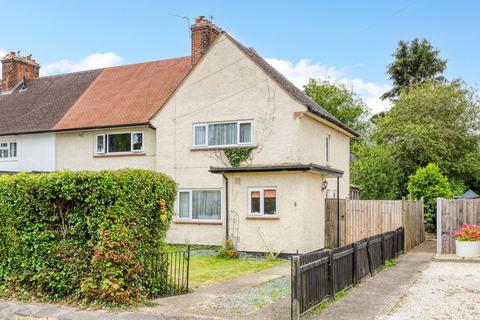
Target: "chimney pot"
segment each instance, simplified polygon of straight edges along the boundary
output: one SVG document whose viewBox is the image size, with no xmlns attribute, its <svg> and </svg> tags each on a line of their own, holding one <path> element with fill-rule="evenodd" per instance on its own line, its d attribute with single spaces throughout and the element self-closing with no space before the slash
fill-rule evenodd
<svg viewBox="0 0 480 320">
<path fill-rule="evenodd" d="M 191 34 L 192 39 L 191 56 L 192 66 L 196 64 L 205 53 L 209 47 L 215 40 L 222 30 L 216 26 L 210 21 L 203 16 L 199 16 L 195 18 L 195 24 L 191 28 L 192 33 Z"/>
<path fill-rule="evenodd" d="M 30 56 L 23 57 L 19 55 L 15 52 L 10 52 L 10 54 L 1 59 L 2 67 L 2 85 L 1 89 L 4 91 L 10 91 L 23 79 L 27 79 L 38 78 L 39 76 L 40 65 Z"/>
</svg>

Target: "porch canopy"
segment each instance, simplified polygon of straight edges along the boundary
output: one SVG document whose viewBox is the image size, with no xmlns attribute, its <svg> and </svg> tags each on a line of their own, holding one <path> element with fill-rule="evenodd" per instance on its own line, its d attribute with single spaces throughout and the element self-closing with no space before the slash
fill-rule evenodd
<svg viewBox="0 0 480 320">
<path fill-rule="evenodd" d="M 267 172 L 295 171 L 310 171 L 320 173 L 328 177 L 332 177 L 337 178 L 342 177 L 344 172 L 340 170 L 312 163 L 308 164 L 292 164 L 270 165 L 249 166 L 237 167 L 210 167 L 209 172 L 217 174 L 232 173 L 244 173 Z"/>
</svg>

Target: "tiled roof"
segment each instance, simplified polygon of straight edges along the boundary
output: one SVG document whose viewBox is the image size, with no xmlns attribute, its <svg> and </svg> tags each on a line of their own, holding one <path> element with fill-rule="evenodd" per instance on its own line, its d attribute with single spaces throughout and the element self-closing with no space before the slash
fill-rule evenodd
<svg viewBox="0 0 480 320">
<path fill-rule="evenodd" d="M 104 69 L 94 82 L 54 127 L 57 130 L 141 124 L 147 124 L 151 118 L 162 106 L 191 69 L 191 60 L 189 56 L 180 58 L 130 65 Z"/>
<path fill-rule="evenodd" d="M 254 50 L 246 47 L 226 32 L 223 32 L 233 43 L 249 57 L 282 88 L 291 96 L 299 102 L 306 106 L 310 112 L 334 124 L 355 136 L 359 137 L 359 134 L 342 123 L 326 110 L 320 106 L 297 87 L 267 62 Z"/>
<path fill-rule="evenodd" d="M 95 70 L 56 76 L 27 80 L 27 90 L 23 91 L 19 88 L 8 94 L 0 94 L 0 134 L 3 135 L 19 133 L 40 132 L 51 130 L 55 125 L 81 95 L 91 84 L 101 72 L 101 70 Z"/>
</svg>

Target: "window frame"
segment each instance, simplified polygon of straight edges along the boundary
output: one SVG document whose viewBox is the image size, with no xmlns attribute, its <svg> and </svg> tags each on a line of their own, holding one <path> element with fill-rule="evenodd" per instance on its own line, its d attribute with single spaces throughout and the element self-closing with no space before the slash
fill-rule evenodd
<svg viewBox="0 0 480 320">
<path fill-rule="evenodd" d="M 254 120 L 234 120 L 232 121 L 224 121 L 210 122 L 194 123 L 192 127 L 192 148 L 220 148 L 240 146 L 249 146 L 253 145 L 254 135 Z M 231 124 L 236 123 L 236 132 L 237 136 L 236 143 L 234 144 L 212 145 L 209 145 L 208 139 L 209 135 L 209 126 L 215 124 Z M 252 141 L 246 142 L 240 142 L 240 124 L 250 123 L 250 140 Z M 205 131 L 204 144 L 195 144 L 196 132 L 196 127 L 204 127 Z"/>
<path fill-rule="evenodd" d="M 278 188 L 276 187 L 249 187 L 247 191 L 247 195 L 248 209 L 247 216 L 252 217 L 278 217 L 279 213 L 278 210 L 278 203 L 279 205 L 278 198 Z M 265 214 L 264 202 L 265 198 L 264 196 L 265 190 L 274 190 L 276 194 L 275 201 L 276 214 Z M 258 213 L 253 213 L 252 210 L 251 196 L 252 192 L 260 192 L 260 212 Z"/>
<path fill-rule="evenodd" d="M 94 146 L 94 155 L 111 155 L 134 154 L 141 154 L 145 153 L 145 133 L 142 131 L 129 131 L 125 132 L 101 133 L 95 135 Z M 108 137 L 112 135 L 121 135 L 123 134 L 130 134 L 130 151 L 110 152 L 108 150 Z M 136 134 L 142 134 L 142 146 L 141 150 L 134 150 L 133 147 L 134 143 L 133 136 Z M 98 137 L 103 137 L 103 148 L 102 152 L 98 152 Z"/>
<path fill-rule="evenodd" d="M 177 195 L 175 203 L 175 219 L 179 221 L 185 221 L 204 222 L 208 223 L 210 222 L 214 223 L 222 221 L 222 210 L 224 202 L 223 197 L 223 190 L 220 188 L 182 188 L 177 191 Z M 220 191 L 220 215 L 218 219 L 193 219 L 193 191 Z M 189 193 L 189 217 L 180 217 L 180 192 Z"/>
<path fill-rule="evenodd" d="M 331 136 L 330 134 L 326 134 L 325 141 L 325 149 L 326 163 L 330 163 L 331 159 Z"/>
<path fill-rule="evenodd" d="M 6 140 L 8 141 L 0 141 L 0 150 L 6 150 L 7 152 L 7 157 L 0 157 L 0 162 L 3 161 L 13 161 L 18 160 L 18 142 L 9 140 L 11 141 Z M 13 144 L 17 145 L 15 147 L 16 155 L 14 156 L 11 155 L 12 146 Z M 6 147 L 1 147 L 1 144 L 6 144 Z"/>
</svg>

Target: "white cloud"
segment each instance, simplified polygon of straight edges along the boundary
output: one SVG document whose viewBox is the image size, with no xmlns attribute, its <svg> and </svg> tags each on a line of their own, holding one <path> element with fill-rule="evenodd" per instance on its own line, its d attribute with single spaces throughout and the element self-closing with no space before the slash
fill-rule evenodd
<svg viewBox="0 0 480 320">
<path fill-rule="evenodd" d="M 44 66 L 40 69 L 41 76 L 53 75 L 94 69 L 116 66 L 122 63 L 124 59 L 112 52 L 105 53 L 95 53 L 88 56 L 77 61 L 72 61 L 66 59 L 51 63 Z"/>
<path fill-rule="evenodd" d="M 271 58 L 266 60 L 274 67 L 291 81 L 298 87 L 303 89 L 303 85 L 307 84 L 309 79 L 313 78 L 332 81 L 344 84 L 350 87 L 361 96 L 374 114 L 388 109 L 390 105 L 389 102 L 380 100 L 380 96 L 387 91 L 391 89 L 391 86 L 387 84 L 377 84 L 372 82 L 368 82 L 362 79 L 348 77 L 348 70 L 353 67 L 360 67 L 365 65 L 360 63 L 353 66 L 347 66 L 340 68 L 324 65 L 320 63 L 314 63 L 310 60 L 306 59 L 302 59 L 296 63 L 286 60 L 282 60 Z"/>
</svg>

